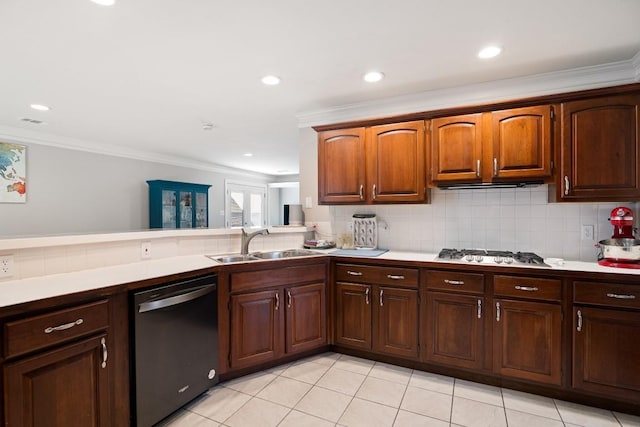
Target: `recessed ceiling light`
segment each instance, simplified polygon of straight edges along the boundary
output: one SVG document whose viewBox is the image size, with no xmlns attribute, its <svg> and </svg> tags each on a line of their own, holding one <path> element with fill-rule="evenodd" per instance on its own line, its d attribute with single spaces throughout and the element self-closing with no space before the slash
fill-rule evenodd
<svg viewBox="0 0 640 427">
<path fill-rule="evenodd" d="M 246 152 L 248 153 L 244 153 L 243 156 L 248 157 L 252 157 L 253 155 L 252 153 Z"/>
<path fill-rule="evenodd" d="M 385 75 L 381 72 L 377 71 L 372 71 L 367 73 L 366 73 L 363 78 L 366 82 L 377 82 L 383 79 Z"/>
<path fill-rule="evenodd" d="M 492 45 L 493 46 L 488 46 L 479 51 L 478 56 L 479 58 L 486 59 L 495 57 L 501 53 L 502 49 L 502 48 L 498 46 Z"/>
<path fill-rule="evenodd" d="M 111 6 L 115 4 L 115 0 L 91 0 L 93 3 L 104 6 Z"/>
<path fill-rule="evenodd" d="M 30 107 L 35 110 L 42 111 L 48 111 L 51 109 L 48 106 L 40 104 L 31 104 Z"/>
<path fill-rule="evenodd" d="M 269 75 L 264 77 L 260 80 L 266 85 L 278 85 L 281 81 L 281 79 L 279 77 L 271 75 Z"/>
</svg>

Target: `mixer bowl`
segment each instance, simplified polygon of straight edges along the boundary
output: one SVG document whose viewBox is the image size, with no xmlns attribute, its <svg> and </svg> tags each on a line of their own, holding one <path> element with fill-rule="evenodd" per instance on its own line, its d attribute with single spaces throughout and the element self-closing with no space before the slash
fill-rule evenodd
<svg viewBox="0 0 640 427">
<path fill-rule="evenodd" d="M 602 258 L 610 261 L 619 262 L 640 262 L 640 240 L 629 238 L 611 238 L 613 239 L 600 240 L 599 245 L 601 250 Z"/>
</svg>

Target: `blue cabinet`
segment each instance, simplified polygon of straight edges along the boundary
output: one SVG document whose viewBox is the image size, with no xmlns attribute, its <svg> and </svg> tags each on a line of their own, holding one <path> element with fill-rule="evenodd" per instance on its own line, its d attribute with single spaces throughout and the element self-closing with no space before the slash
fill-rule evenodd
<svg viewBox="0 0 640 427">
<path fill-rule="evenodd" d="M 162 228 L 166 229 L 185 228 L 208 228 L 208 191 L 211 185 L 197 184 L 160 180 L 150 180 L 146 182 L 149 186 L 149 220 L 150 228 Z"/>
</svg>

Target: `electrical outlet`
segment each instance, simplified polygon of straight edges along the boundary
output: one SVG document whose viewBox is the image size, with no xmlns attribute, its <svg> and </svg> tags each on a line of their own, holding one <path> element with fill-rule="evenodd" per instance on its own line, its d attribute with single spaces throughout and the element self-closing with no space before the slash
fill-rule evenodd
<svg viewBox="0 0 640 427">
<path fill-rule="evenodd" d="M 141 245 L 141 259 L 151 259 L 151 242 L 142 242 Z"/>
<path fill-rule="evenodd" d="M 12 255 L 5 255 L 0 257 L 0 277 L 12 277 L 14 274 L 14 263 Z"/>
<path fill-rule="evenodd" d="M 353 232 L 353 222 L 348 222 L 347 226 L 348 230 L 348 231 Z"/>
<path fill-rule="evenodd" d="M 309 208 L 309 209 L 313 207 L 312 197 L 311 196 L 307 196 L 305 199 L 305 208 Z"/>
<path fill-rule="evenodd" d="M 592 225 L 582 225 L 581 230 L 581 240 L 586 240 L 593 241 L 594 239 L 594 226 Z"/>
</svg>

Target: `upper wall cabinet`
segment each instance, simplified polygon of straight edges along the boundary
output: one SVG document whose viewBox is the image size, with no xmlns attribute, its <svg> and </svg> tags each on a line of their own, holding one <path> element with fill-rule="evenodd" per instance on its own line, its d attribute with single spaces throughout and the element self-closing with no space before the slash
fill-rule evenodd
<svg viewBox="0 0 640 427">
<path fill-rule="evenodd" d="M 427 201 L 425 169 L 426 158 L 425 121 L 414 121 L 363 128 L 357 128 L 320 132 L 318 149 L 319 197 L 320 204 L 400 203 L 421 203 Z"/>
<path fill-rule="evenodd" d="M 547 105 L 438 118 L 432 120 L 432 150 L 431 179 L 436 184 L 455 182 L 465 183 L 531 179 L 543 179 L 551 176 L 552 141 L 552 106 Z"/>
<path fill-rule="evenodd" d="M 560 172 L 556 189 L 556 199 L 563 201 L 636 201 L 640 199 L 640 152 L 639 148 L 640 106 L 640 93 L 595 98 L 564 103 L 561 106 L 561 133 Z"/>
</svg>

